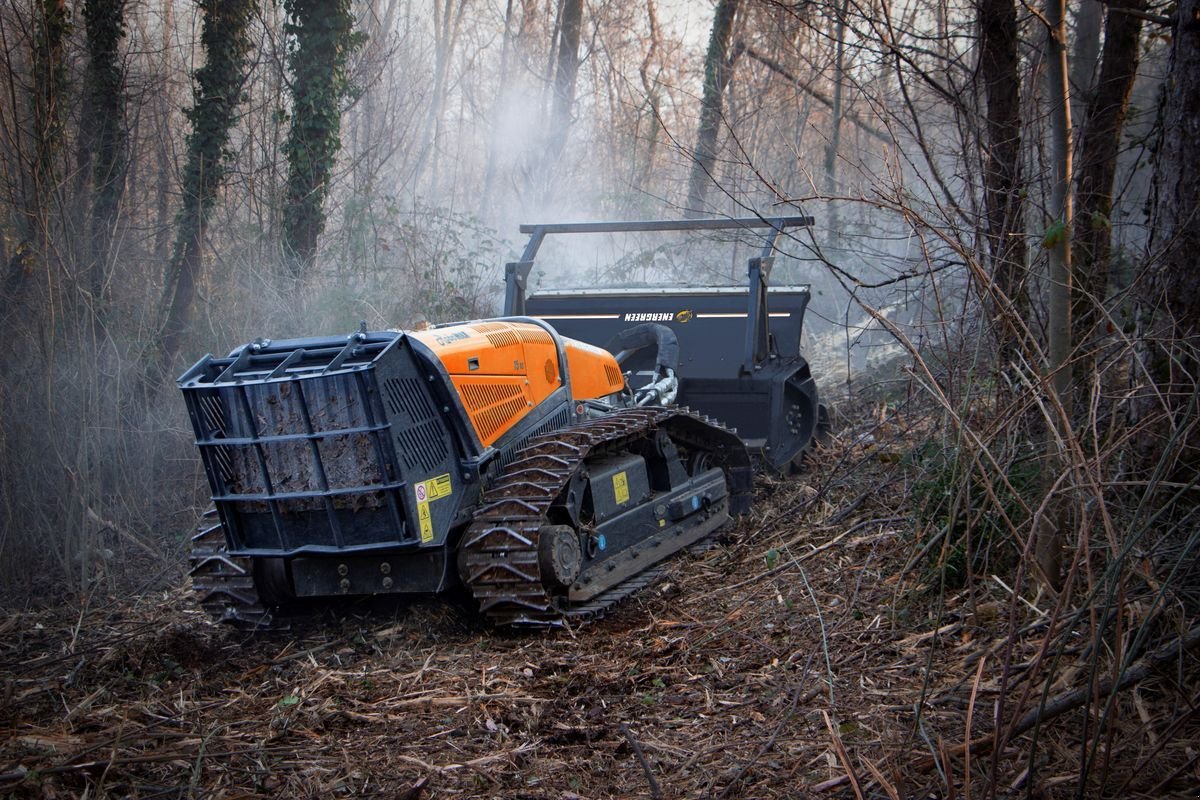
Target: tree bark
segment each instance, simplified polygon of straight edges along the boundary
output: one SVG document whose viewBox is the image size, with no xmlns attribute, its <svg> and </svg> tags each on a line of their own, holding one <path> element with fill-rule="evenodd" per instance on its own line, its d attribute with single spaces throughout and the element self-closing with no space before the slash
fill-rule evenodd
<svg viewBox="0 0 1200 800">
<path fill-rule="evenodd" d="M 1200 248 L 1200 0 L 1180 0 L 1164 93 L 1162 136 L 1156 163 L 1156 202 L 1151 244 L 1158 295 L 1149 299 L 1155 316 L 1152 327 L 1149 367 L 1157 382 L 1157 393 L 1146 405 L 1162 397 L 1168 417 L 1159 437 L 1148 440 L 1170 446 L 1174 452 L 1152 449 L 1148 454 L 1155 462 L 1170 454 L 1182 479 L 1192 479 L 1200 468 L 1200 425 L 1196 420 L 1200 397 L 1200 271 L 1195 264 Z"/>
<path fill-rule="evenodd" d="M 1100 0 L 1082 0 L 1076 8 L 1075 21 L 1075 41 L 1072 56 L 1070 78 L 1071 82 L 1072 98 L 1086 101 L 1090 99 L 1100 52 L 1100 36 L 1104 21 L 1104 6 Z"/>
<path fill-rule="evenodd" d="M 1027 251 L 1024 227 L 1024 183 L 1021 166 L 1022 131 L 1017 14 L 1013 0 L 979 0 L 980 57 L 979 70 L 983 77 L 986 102 L 986 143 L 984 165 L 985 234 L 991 265 L 992 287 L 984 292 L 996 339 L 999 367 L 1006 370 L 1013 361 L 1022 337 L 1023 323 L 1028 318 L 1029 302 L 1026 286 L 1026 265 Z"/>
<path fill-rule="evenodd" d="M 1142 18 L 1122 10 L 1143 11 L 1145 0 L 1110 0 L 1107 18 L 1099 80 L 1088 104 L 1079 149 L 1079 168 L 1076 175 L 1078 222 L 1073 231 L 1072 260 L 1074 275 L 1072 314 L 1075 342 L 1084 346 L 1080 370 L 1088 369 L 1092 360 L 1089 347 L 1098 326 L 1103 323 L 1103 307 L 1111 270 L 1112 202 L 1120 140 L 1138 65 Z"/>
<path fill-rule="evenodd" d="M 719 0 L 716 7 L 705 63 L 705 75 L 697 139 L 684 214 L 690 218 L 702 216 L 706 211 L 704 204 L 708 189 L 714 178 L 718 134 L 722 115 L 724 93 L 732 73 L 732 60 L 728 57 L 734 22 L 740 0 Z"/>
<path fill-rule="evenodd" d="M 841 125 L 843 114 L 843 92 L 845 65 L 845 45 L 846 17 L 849 0 L 842 0 L 837 7 L 837 19 L 835 25 L 835 47 L 834 80 L 831 110 L 831 131 L 825 154 L 825 190 L 828 195 L 837 194 L 837 158 L 840 146 Z"/>
<path fill-rule="evenodd" d="M 579 64 L 578 54 L 582 25 L 582 0 L 563 0 L 562 16 L 557 51 L 551 119 L 550 156 L 551 161 L 557 160 L 563 148 L 571 122 L 571 110 L 575 100 L 575 89 Z"/>
<path fill-rule="evenodd" d="M 1200 0 L 1180 0 L 1165 91 L 1163 137 L 1157 164 L 1157 183 L 1156 223 L 1153 229 L 1153 250 L 1157 253 L 1165 308 L 1170 317 L 1175 336 L 1194 346 L 1200 345 L 1200 271 L 1195 264 L 1200 249 Z"/>
</svg>

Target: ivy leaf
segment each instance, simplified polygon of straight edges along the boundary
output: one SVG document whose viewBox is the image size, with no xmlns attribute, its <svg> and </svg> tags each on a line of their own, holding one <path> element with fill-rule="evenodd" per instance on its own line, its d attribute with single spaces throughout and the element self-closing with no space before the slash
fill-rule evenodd
<svg viewBox="0 0 1200 800">
<path fill-rule="evenodd" d="M 777 549 L 772 548 L 766 552 L 765 557 L 766 565 L 768 569 L 773 569 L 778 561 L 780 554 Z"/>
<path fill-rule="evenodd" d="M 1042 249 L 1052 249 L 1065 240 L 1067 229 L 1067 225 L 1061 220 L 1057 220 L 1047 228 L 1042 241 Z"/>
</svg>

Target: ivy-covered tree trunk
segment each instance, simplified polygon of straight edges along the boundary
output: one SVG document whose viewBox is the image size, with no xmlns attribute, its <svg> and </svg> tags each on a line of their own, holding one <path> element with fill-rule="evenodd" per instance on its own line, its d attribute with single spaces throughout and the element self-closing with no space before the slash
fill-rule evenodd
<svg viewBox="0 0 1200 800">
<path fill-rule="evenodd" d="M 96 300 L 102 300 L 113 260 L 112 248 L 113 235 L 125 189 L 125 180 L 128 162 L 128 131 L 125 114 L 124 75 L 119 47 L 126 30 L 124 14 L 127 0 L 87 0 L 84 6 L 88 59 L 83 128 L 90 152 L 92 188 L 92 203 L 90 215 L 90 244 L 88 256 L 89 289 Z"/>
<path fill-rule="evenodd" d="M 64 0 L 40 0 L 39 7 L 41 11 L 34 46 L 33 132 L 35 153 L 31 171 L 31 184 L 26 192 L 24 238 L 35 244 L 39 257 L 45 257 L 50 237 L 50 208 L 60 175 L 59 160 L 63 142 L 62 103 L 66 85 L 66 69 L 64 61 L 64 48 L 71 29 L 69 12 Z"/>
<path fill-rule="evenodd" d="M 187 156 L 183 174 L 182 204 L 176 219 L 176 236 L 164 283 L 164 319 L 160 344 L 160 363 L 168 371 L 177 359 L 184 334 L 190 326 L 197 287 L 203 276 L 202 247 L 210 215 L 225 177 L 229 138 L 247 74 L 247 57 L 251 49 L 247 31 L 255 0 L 198 0 L 202 15 L 201 43 L 207 62 L 195 73 L 194 104 L 186 113 L 192 129 L 187 137 Z"/>
<path fill-rule="evenodd" d="M 705 213 L 704 203 L 716 163 L 718 133 L 722 115 L 724 93 L 732 73 L 732 61 L 729 56 L 734 21 L 740 0 L 719 0 L 714 13 L 714 19 L 705 61 L 705 76 L 697 138 L 684 213 L 689 217 L 696 217 Z"/>
<path fill-rule="evenodd" d="M 285 259 L 293 278 L 303 280 L 317 253 L 318 240 L 325 227 L 324 202 L 329 192 L 330 180 L 340 143 L 341 102 L 350 92 L 346 71 L 347 59 L 360 42 L 352 34 L 353 21 L 349 0 L 286 0 L 285 5 L 289 15 L 286 33 L 293 38 L 287 62 L 292 75 L 293 106 L 290 131 L 285 147 L 288 164 L 287 194 L 283 217 Z"/>
</svg>

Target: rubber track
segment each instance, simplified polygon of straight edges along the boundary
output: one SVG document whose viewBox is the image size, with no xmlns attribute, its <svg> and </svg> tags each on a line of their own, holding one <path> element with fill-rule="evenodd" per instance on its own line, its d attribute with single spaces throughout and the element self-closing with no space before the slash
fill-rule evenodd
<svg viewBox="0 0 1200 800">
<path fill-rule="evenodd" d="M 644 437 L 673 418 L 689 417 L 715 429 L 722 427 L 717 422 L 682 409 L 628 409 L 533 439 L 485 493 L 484 504 L 460 541 L 460 573 L 484 615 L 497 625 L 546 627 L 599 618 L 614 608 L 620 601 L 658 580 L 666 570 L 655 565 L 577 606 L 564 607 L 543 588 L 538 562 L 538 533 L 549 510 L 588 456 L 602 450 L 615 450 Z M 694 437 L 684 444 L 697 445 Z"/>
<path fill-rule="evenodd" d="M 206 522 L 192 539 L 189 574 L 192 580 L 192 588 L 201 606 L 214 620 L 248 630 L 280 629 L 271 611 L 261 600 L 254 579 L 252 562 L 250 558 L 230 556 L 226 551 L 226 540 L 222 523 L 216 519 L 216 509 L 209 509 L 204 515 Z"/>
</svg>

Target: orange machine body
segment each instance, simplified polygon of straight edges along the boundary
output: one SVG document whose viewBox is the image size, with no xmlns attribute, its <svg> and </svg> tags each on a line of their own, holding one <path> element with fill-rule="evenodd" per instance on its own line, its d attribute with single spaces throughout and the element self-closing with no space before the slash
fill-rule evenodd
<svg viewBox="0 0 1200 800">
<path fill-rule="evenodd" d="M 543 328 L 533 323 L 490 321 L 452 325 L 406 334 L 427 346 L 444 366 L 483 446 L 490 446 L 563 384 L 555 338 Z M 598 398 L 621 391 L 625 383 L 615 359 L 608 351 L 572 340 L 563 340 L 572 400 Z"/>
</svg>

